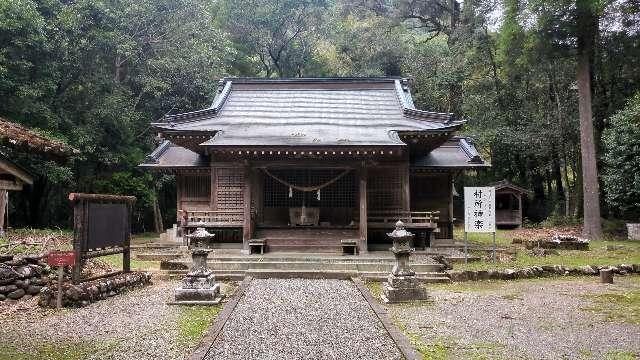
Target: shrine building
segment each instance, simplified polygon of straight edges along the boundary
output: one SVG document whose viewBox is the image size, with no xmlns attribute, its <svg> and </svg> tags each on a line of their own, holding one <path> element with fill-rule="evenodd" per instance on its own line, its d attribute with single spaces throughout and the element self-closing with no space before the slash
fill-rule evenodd
<svg viewBox="0 0 640 360">
<path fill-rule="evenodd" d="M 453 181 L 461 171 L 490 166 L 482 160 L 470 139 L 455 134 L 465 122 L 448 113 L 439 113 L 415 109 L 406 78 L 307 78 L 283 79 L 227 78 L 220 81 L 216 96 L 209 108 L 192 112 L 166 116 L 162 121 L 153 124 L 163 141 L 140 166 L 145 169 L 171 172 L 176 175 L 178 222 L 186 234 L 202 226 L 215 234 L 216 247 L 241 249 L 247 254 L 252 243 L 260 243 L 269 251 L 334 253 L 342 250 L 341 244 L 352 243 L 359 253 L 375 250 L 388 250 L 390 242 L 386 235 L 398 220 L 402 220 L 408 230 L 416 233 L 416 244 L 429 247 L 452 242 L 453 232 Z"/>
</svg>

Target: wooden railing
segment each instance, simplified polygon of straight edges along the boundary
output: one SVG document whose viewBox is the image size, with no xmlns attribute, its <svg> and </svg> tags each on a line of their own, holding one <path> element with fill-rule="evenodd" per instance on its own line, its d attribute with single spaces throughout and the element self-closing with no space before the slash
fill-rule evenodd
<svg viewBox="0 0 640 360">
<path fill-rule="evenodd" d="M 237 210 L 203 210 L 183 211 L 182 215 L 186 222 L 183 219 L 183 226 L 190 227 L 198 226 L 199 225 L 207 227 L 234 227 L 243 225 L 244 215 L 242 208 Z M 183 216 L 186 211 L 186 218 Z"/>
<path fill-rule="evenodd" d="M 367 217 L 368 227 L 389 228 L 395 227 L 395 223 L 399 220 L 406 224 L 404 226 L 413 227 L 436 228 L 439 218 L 440 211 L 370 211 Z"/>
<path fill-rule="evenodd" d="M 496 210 L 496 223 L 505 223 L 512 224 L 510 223 L 516 224 L 520 223 L 522 221 L 519 210 L 499 209 L 500 210 Z"/>
</svg>

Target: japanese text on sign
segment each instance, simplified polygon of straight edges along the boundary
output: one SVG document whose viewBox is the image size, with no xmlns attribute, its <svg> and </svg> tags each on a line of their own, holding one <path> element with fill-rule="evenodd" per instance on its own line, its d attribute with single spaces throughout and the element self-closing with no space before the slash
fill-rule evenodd
<svg viewBox="0 0 640 360">
<path fill-rule="evenodd" d="M 75 264 L 75 253 L 72 251 L 66 251 L 62 252 L 58 251 L 53 251 L 48 254 L 47 261 L 48 265 L 53 266 L 71 266 Z"/>
<path fill-rule="evenodd" d="M 464 187 L 465 223 L 465 231 L 471 233 L 488 233 L 495 232 L 495 187 Z"/>
</svg>

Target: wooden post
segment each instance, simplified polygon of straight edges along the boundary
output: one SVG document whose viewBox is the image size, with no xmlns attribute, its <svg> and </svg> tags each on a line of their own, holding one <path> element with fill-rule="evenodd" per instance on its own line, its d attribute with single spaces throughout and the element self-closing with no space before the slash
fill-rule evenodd
<svg viewBox="0 0 640 360">
<path fill-rule="evenodd" d="M 62 288 L 63 282 L 64 266 L 58 266 L 58 288 L 56 302 L 56 307 L 59 311 L 62 307 L 62 296 L 63 290 Z"/>
<path fill-rule="evenodd" d="M 0 189 L 0 235 L 3 235 L 4 233 L 5 219 L 6 211 L 8 203 L 8 191 L 5 189 Z"/>
<path fill-rule="evenodd" d="M 127 203 L 127 215 L 126 224 L 125 228 L 127 232 L 126 231 L 123 247 L 123 272 L 126 273 L 130 272 L 130 266 L 131 252 L 130 248 L 131 230 L 133 203 Z"/>
<path fill-rule="evenodd" d="M 407 164 L 403 170 L 403 189 L 404 193 L 403 195 L 404 199 L 403 203 L 404 211 L 410 212 L 411 210 L 411 206 L 410 183 L 410 168 L 408 164 Z M 408 213 L 409 217 L 410 219 L 410 213 L 409 215 Z"/>
<path fill-rule="evenodd" d="M 611 268 L 607 268 L 605 269 L 601 269 L 600 272 L 600 279 L 601 283 L 613 284 L 613 272 Z"/>
<path fill-rule="evenodd" d="M 212 166 L 211 168 L 210 189 L 210 209 L 213 210 L 217 210 L 217 183 L 216 172 L 216 168 Z"/>
<path fill-rule="evenodd" d="M 454 217 L 453 194 L 454 186 L 454 178 L 453 173 L 449 173 L 449 184 L 450 182 L 449 191 L 448 207 L 449 217 L 448 229 L 449 237 L 450 235 L 452 241 L 455 242 L 454 237 L 453 227 Z"/>
<path fill-rule="evenodd" d="M 72 270 L 72 282 L 77 284 L 80 280 L 82 265 L 82 260 L 81 256 L 82 252 L 81 246 L 85 243 L 86 229 L 83 225 L 88 223 L 87 221 L 86 223 L 88 208 L 86 201 L 81 200 L 74 203 L 74 243 L 73 247 L 75 254 L 75 261 Z"/>
<path fill-rule="evenodd" d="M 522 227 L 523 218 L 522 213 L 523 215 L 522 200 L 522 194 L 520 194 L 518 195 L 519 213 L 519 221 L 518 228 Z"/>
<path fill-rule="evenodd" d="M 242 252 L 249 255 L 249 241 L 252 236 L 251 227 L 251 168 L 246 164 L 244 174 L 244 180 L 243 203 L 243 245 Z"/>
<path fill-rule="evenodd" d="M 365 254 L 368 250 L 367 235 L 368 237 L 367 230 L 368 225 L 367 218 L 367 169 L 363 163 L 359 170 L 359 225 L 360 247 L 360 252 Z"/>
</svg>

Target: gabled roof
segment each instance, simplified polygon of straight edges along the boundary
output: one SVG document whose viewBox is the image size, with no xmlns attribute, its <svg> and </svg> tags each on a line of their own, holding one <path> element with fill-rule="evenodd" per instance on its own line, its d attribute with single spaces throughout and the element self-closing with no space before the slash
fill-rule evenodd
<svg viewBox="0 0 640 360">
<path fill-rule="evenodd" d="M 442 145 L 423 156 L 414 157 L 411 161 L 411 167 L 418 168 L 456 168 L 463 169 L 488 167 L 491 165 L 484 162 L 481 158 L 471 139 L 460 136 L 454 136 Z"/>
<path fill-rule="evenodd" d="M 489 186 L 493 186 L 496 190 L 496 191 L 504 189 L 509 189 L 520 193 L 529 194 L 533 193 L 531 191 L 513 184 L 504 178 L 503 180 L 499 181 L 489 184 Z"/>
<path fill-rule="evenodd" d="M 199 145 L 205 147 L 279 146 L 405 146 L 399 135 L 406 133 L 449 133 L 458 129 L 463 123 L 451 114 L 430 112 L 415 109 L 406 81 L 400 78 L 312 78 L 290 79 L 261 79 L 229 78 L 221 80 L 219 92 L 210 108 L 194 112 L 168 116 L 160 123 L 152 124 L 171 139 L 171 135 L 196 133 L 200 135 L 209 133 Z"/>
<path fill-rule="evenodd" d="M 176 145 L 165 139 L 145 160 L 145 162 L 138 167 L 151 169 L 155 168 L 159 169 L 166 168 L 187 168 L 208 167 L 209 164 L 205 156 Z"/>
</svg>

